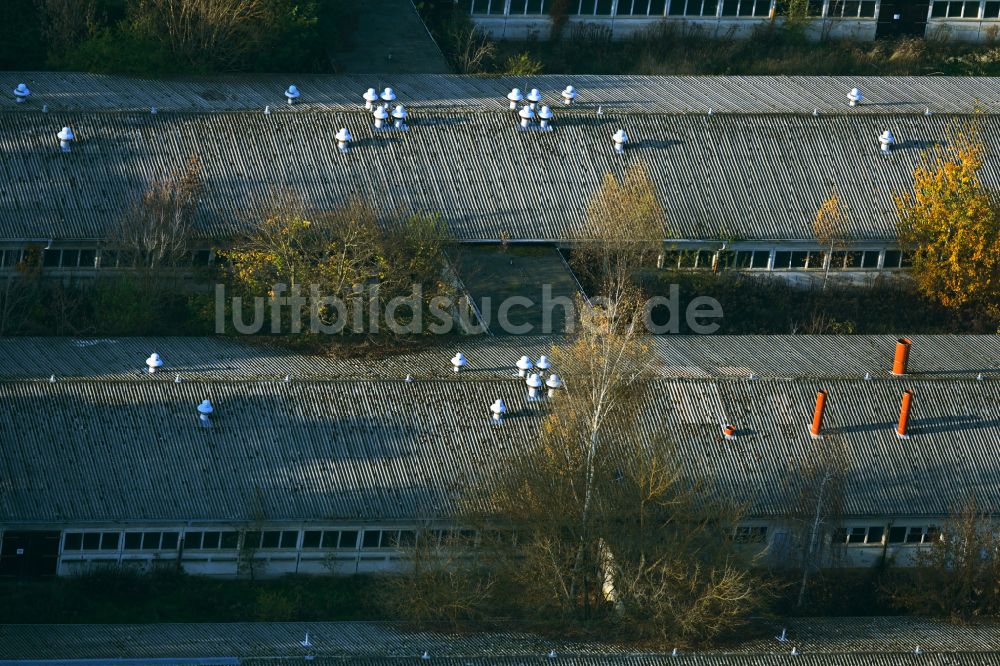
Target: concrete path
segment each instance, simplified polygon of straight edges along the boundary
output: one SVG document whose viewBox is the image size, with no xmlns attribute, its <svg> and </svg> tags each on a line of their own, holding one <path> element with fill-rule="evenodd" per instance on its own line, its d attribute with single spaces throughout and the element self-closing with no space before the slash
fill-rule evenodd
<svg viewBox="0 0 1000 666">
<path fill-rule="evenodd" d="M 350 74 L 451 73 L 451 69 L 440 49 L 433 40 L 410 0 L 380 0 L 376 2 L 358 2 L 359 12 L 358 27 L 350 50 L 332 55 L 336 71 Z"/>
</svg>

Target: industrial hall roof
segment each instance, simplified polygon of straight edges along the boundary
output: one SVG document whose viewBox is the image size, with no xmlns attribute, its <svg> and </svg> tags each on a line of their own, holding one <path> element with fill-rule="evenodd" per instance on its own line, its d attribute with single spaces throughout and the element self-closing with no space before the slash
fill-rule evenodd
<svg viewBox="0 0 1000 666">
<path fill-rule="evenodd" d="M 801 654 L 795 660 L 814 664 L 999 664 L 996 647 L 1000 642 L 1000 627 L 991 621 L 959 627 L 940 621 L 899 617 L 851 617 L 845 618 L 789 618 L 777 626 L 759 626 L 759 637 L 709 651 L 682 652 L 677 656 L 638 651 L 628 646 L 543 637 L 515 631 L 462 634 L 409 630 L 393 623 L 345 622 L 233 623 L 122 625 L 96 624 L 7 625 L 0 627 L 0 665 L 42 661 L 100 659 L 133 660 L 196 659 L 203 664 L 272 664 L 281 659 L 300 664 L 307 654 L 322 663 L 400 664 L 421 662 L 420 656 L 426 651 L 432 663 L 477 664 L 670 664 L 714 666 L 724 664 L 770 665 L 787 663 L 793 644 Z M 773 639 L 785 628 L 788 642 Z M 301 646 L 308 631 L 310 647 Z M 918 644 L 922 655 L 913 657 Z"/>
<path fill-rule="evenodd" d="M 383 376 L 267 376 L 208 368 L 204 377 L 194 372 L 171 373 L 0 380 L 0 514 L 6 523 L 76 523 L 96 521 L 249 521 L 261 511 L 272 521 L 414 521 L 446 513 L 460 497 L 488 491 L 500 473 L 537 436 L 548 402 L 528 402 L 523 381 L 499 370 L 476 373 Z M 822 377 L 681 379 L 659 373 L 635 429 L 652 440 L 662 433 L 676 442 L 683 465 L 750 504 L 753 516 L 776 516 L 788 511 L 795 471 L 823 447 L 840 446 L 849 462 L 845 514 L 859 516 L 943 516 L 973 491 L 982 505 L 1000 510 L 1000 426 L 996 413 L 996 356 L 973 376 L 978 348 L 972 343 L 957 369 L 934 369 L 900 378 Z M 808 429 L 818 388 L 829 390 L 823 440 L 813 440 Z M 897 438 L 895 428 L 903 389 L 916 391 L 908 439 Z M 501 397 L 510 409 L 503 425 L 492 425 L 488 407 Z M 208 398 L 215 408 L 209 428 L 200 421 L 196 407 Z M 736 425 L 735 440 L 722 438 L 722 423 Z M 132 357 L 118 360 L 117 368 L 139 366 Z M 963 343 L 943 338 L 952 349 Z M 931 350 L 914 350 L 914 360 Z"/>
<path fill-rule="evenodd" d="M 100 241 L 153 179 L 180 169 L 193 153 L 202 159 L 207 189 L 200 206 L 200 229 L 207 236 L 220 240 L 251 226 L 280 190 L 294 190 L 307 205 L 325 210 L 360 192 L 387 216 L 414 210 L 441 214 L 461 240 L 562 240 L 578 235 L 589 201 L 606 173 L 620 174 L 631 165 L 646 164 L 665 207 L 669 239 L 812 241 L 815 212 L 835 184 L 842 197 L 855 241 L 890 242 L 895 238 L 894 193 L 908 190 L 921 149 L 944 141 L 955 118 L 980 109 L 983 140 L 995 146 L 999 132 L 1000 84 L 990 79 L 927 78 L 581 77 L 538 77 L 534 81 L 418 74 L 387 83 L 409 109 L 409 132 L 376 131 L 361 104 L 363 90 L 377 83 L 356 77 L 295 77 L 302 96 L 296 106 L 282 104 L 286 80 L 268 76 L 156 81 L 86 75 L 2 73 L 0 83 L 11 87 L 26 79 L 33 94 L 26 104 L 0 99 L 0 168 L 6 177 L 0 192 L 0 240 Z M 521 131 L 504 98 L 512 86 L 538 87 L 555 112 L 552 132 Z M 987 156 L 982 178 L 988 186 L 1000 182 L 996 156 Z M 899 141 L 889 156 L 880 154 L 877 137 L 890 128 Z M 77 136 L 69 153 L 60 152 L 55 134 L 65 125 Z M 355 138 L 348 154 L 338 151 L 333 134 L 345 126 Z M 564 109 L 558 91 L 571 82 L 579 92 L 579 104 Z M 615 154 L 610 136 L 621 127 L 631 139 L 622 155 Z M 848 108 L 845 95 L 852 86 L 863 86 L 867 103 Z"/>
</svg>

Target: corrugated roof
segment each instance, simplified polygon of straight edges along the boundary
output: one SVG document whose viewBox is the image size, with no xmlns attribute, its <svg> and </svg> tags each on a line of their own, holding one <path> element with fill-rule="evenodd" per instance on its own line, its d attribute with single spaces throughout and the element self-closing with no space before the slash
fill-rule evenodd
<svg viewBox="0 0 1000 666">
<path fill-rule="evenodd" d="M 545 406 L 527 402 L 522 379 L 479 381 L 185 381 L 25 381 L 0 383 L 0 514 L 9 522 L 251 520 L 262 511 L 269 521 L 410 521 L 444 513 L 464 490 L 487 488 L 537 434 Z M 982 506 L 1000 511 L 1000 433 L 994 381 L 905 379 L 859 380 L 657 380 L 635 429 L 641 434 L 665 433 L 677 441 L 683 463 L 750 505 L 755 516 L 786 514 L 796 464 L 815 456 L 818 447 L 841 443 L 850 462 L 845 513 L 862 516 L 944 516 L 973 490 Z M 822 386 L 830 392 L 824 428 L 829 438 L 817 442 L 807 434 L 817 389 Z M 909 440 L 897 439 L 894 430 L 903 388 L 916 390 Z M 501 396 L 511 411 L 502 427 L 492 426 L 487 407 Z M 200 428 L 195 408 L 206 397 L 216 406 L 212 429 Z M 721 440 L 720 422 L 732 422 L 739 430 L 735 442 Z"/>
<path fill-rule="evenodd" d="M 606 172 L 621 175 L 627 167 L 645 162 L 667 212 L 669 239 L 776 239 L 813 241 L 812 223 L 817 209 L 836 183 L 847 210 L 855 241 L 891 241 L 896 237 L 893 193 L 908 189 L 922 148 L 945 139 L 951 116 L 857 114 L 817 117 L 789 115 L 597 115 L 583 110 L 561 113 L 552 133 L 521 132 L 509 114 L 414 110 L 409 133 L 376 133 L 366 112 L 264 113 L 43 113 L 19 110 L 0 114 L 0 172 L 6 174 L 0 192 L 0 238 L 102 239 L 153 178 L 181 169 L 191 154 L 201 155 L 207 187 L 199 223 L 204 234 L 221 239 L 247 227 L 281 189 L 292 188 L 307 204 L 324 210 L 361 191 L 386 215 L 412 210 L 440 213 L 460 239 L 562 240 L 578 233 L 587 204 Z M 1000 144 L 1000 116 L 982 117 L 982 137 L 988 145 Z M 357 139 L 349 155 L 338 153 L 332 135 L 345 124 Z M 72 125 L 78 138 L 70 154 L 60 153 L 55 135 L 63 125 Z M 890 127 L 900 142 L 890 157 L 881 156 L 876 137 Z M 621 125 L 633 140 L 623 157 L 614 153 L 610 136 Z M 990 152 L 981 176 L 988 186 L 1000 185 L 997 156 Z"/>
<path fill-rule="evenodd" d="M 811 114 L 815 108 L 824 113 L 880 115 L 923 113 L 927 107 L 934 113 L 996 113 L 1000 108 L 1000 81 L 992 77 L 672 76 L 592 75 L 542 75 L 531 77 L 484 77 L 457 75 L 403 74 L 388 77 L 372 75 L 263 74 L 176 78 L 156 80 L 93 74 L 62 72 L 0 72 L 0 90 L 11 91 L 18 83 L 25 82 L 33 92 L 29 104 L 15 105 L 12 94 L 0 95 L 0 110 L 41 108 L 46 103 L 52 111 L 94 111 L 149 110 L 152 105 L 163 111 L 211 112 L 286 107 L 283 91 L 293 82 L 303 94 L 293 111 L 356 109 L 365 90 L 393 86 L 401 102 L 414 108 L 499 110 L 508 106 L 504 97 L 514 86 L 526 91 L 537 86 L 547 102 L 561 104 L 560 92 L 569 83 L 577 87 L 579 107 L 636 113 L 677 114 L 706 112 L 752 114 Z M 862 89 L 867 103 L 855 108 L 848 107 L 847 94 L 854 86 Z"/>
<path fill-rule="evenodd" d="M 430 340 L 426 348 L 372 358 L 352 358 L 297 354 L 276 345 L 251 344 L 237 337 L 89 338 L 0 338 L 0 379 L 49 378 L 53 373 L 60 378 L 119 379 L 132 378 L 147 381 L 173 381 L 178 373 L 186 379 L 281 379 L 290 374 L 292 379 L 400 379 L 409 374 L 419 379 L 495 380 L 511 377 L 516 360 L 525 354 L 536 360 L 561 339 L 539 336 L 466 337 Z M 660 336 L 648 338 L 650 370 L 664 378 L 746 378 L 752 373 L 764 378 L 838 377 L 889 376 L 897 337 L 885 335 L 780 335 L 738 336 Z M 1000 335 L 910 335 L 913 345 L 908 369 L 913 378 L 972 378 L 981 372 L 988 377 L 1000 377 Z M 159 353 L 166 364 L 157 375 L 149 376 L 143 361 L 153 352 Z M 448 360 L 461 350 L 470 364 L 457 378 Z"/>
<path fill-rule="evenodd" d="M 995 649 L 1000 642 L 1000 630 L 994 621 L 960 627 L 933 620 L 896 617 L 870 618 L 784 619 L 791 642 L 783 644 L 769 638 L 752 640 L 720 649 L 683 654 L 675 658 L 616 645 L 547 638 L 523 632 L 481 632 L 465 634 L 409 631 L 397 624 L 356 622 L 106 625 L 0 625 L 0 659 L 97 659 L 232 656 L 257 664 L 256 658 L 285 657 L 300 663 L 307 652 L 300 644 L 308 630 L 312 648 L 308 651 L 322 662 L 339 658 L 364 663 L 416 662 L 425 650 L 434 661 L 449 660 L 453 663 L 553 663 L 544 655 L 555 649 L 558 663 L 681 664 L 786 664 L 793 643 L 802 653 L 801 660 L 816 664 L 850 663 L 891 664 L 966 664 L 994 664 L 1000 661 Z M 918 643 L 925 654 L 915 659 L 911 654 Z"/>
</svg>

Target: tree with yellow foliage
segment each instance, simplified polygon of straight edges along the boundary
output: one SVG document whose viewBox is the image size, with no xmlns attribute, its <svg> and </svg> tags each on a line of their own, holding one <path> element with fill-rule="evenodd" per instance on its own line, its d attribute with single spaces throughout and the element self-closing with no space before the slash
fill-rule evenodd
<svg viewBox="0 0 1000 666">
<path fill-rule="evenodd" d="M 975 122 L 952 126 L 947 142 L 925 151 L 914 173 L 914 191 L 896 196 L 899 235 L 902 245 L 914 248 L 913 273 L 920 291 L 951 309 L 973 304 L 995 315 L 1000 309 L 1000 209 L 994 195 L 986 189 L 979 177 L 985 150 Z"/>
<path fill-rule="evenodd" d="M 830 195 L 821 205 L 814 220 L 813 227 L 814 235 L 826 253 L 825 270 L 823 284 L 823 289 L 826 289 L 832 263 L 832 256 L 835 251 L 846 249 L 850 241 L 849 226 L 846 211 L 836 187 L 831 190 Z"/>
</svg>

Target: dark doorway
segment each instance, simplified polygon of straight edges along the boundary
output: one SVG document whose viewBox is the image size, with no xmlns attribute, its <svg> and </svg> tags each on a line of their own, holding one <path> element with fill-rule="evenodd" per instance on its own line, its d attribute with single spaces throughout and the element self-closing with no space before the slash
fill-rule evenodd
<svg viewBox="0 0 1000 666">
<path fill-rule="evenodd" d="M 0 550 L 0 576 L 11 577 L 26 577 L 49 576 L 56 574 L 60 533 L 44 531 L 5 531 L 3 535 Z"/>
<path fill-rule="evenodd" d="M 929 6 L 929 0 L 882 0 L 880 7 L 876 36 L 879 38 L 888 37 L 916 36 L 921 37 L 925 35 Z"/>
</svg>

